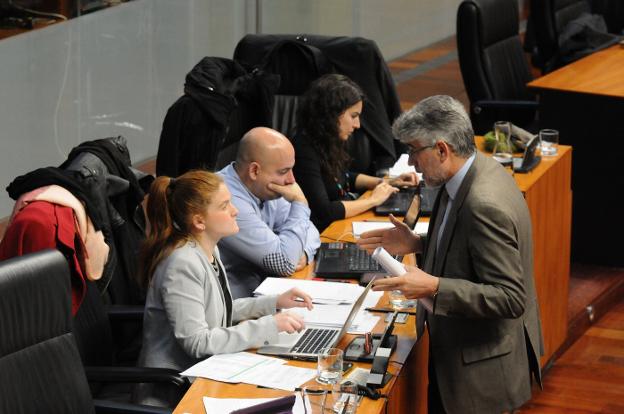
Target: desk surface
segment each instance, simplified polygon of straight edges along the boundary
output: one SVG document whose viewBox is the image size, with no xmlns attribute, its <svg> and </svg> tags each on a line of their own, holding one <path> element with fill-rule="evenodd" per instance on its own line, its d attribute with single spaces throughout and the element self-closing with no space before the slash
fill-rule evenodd
<svg viewBox="0 0 624 414">
<path fill-rule="evenodd" d="M 527 86 L 532 89 L 539 90 L 547 89 L 569 92 L 573 92 L 624 98 L 624 47 L 616 45 L 597 52 L 532 81 Z"/>
</svg>

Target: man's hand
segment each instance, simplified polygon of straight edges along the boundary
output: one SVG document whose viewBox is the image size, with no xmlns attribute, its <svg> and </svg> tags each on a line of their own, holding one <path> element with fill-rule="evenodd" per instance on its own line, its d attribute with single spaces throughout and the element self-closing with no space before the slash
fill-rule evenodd
<svg viewBox="0 0 624 414">
<path fill-rule="evenodd" d="M 382 246 L 391 254 L 396 255 L 403 255 L 414 252 L 420 252 L 420 236 L 413 234 L 409 227 L 405 224 L 396 219 L 392 214 L 388 217 L 395 227 L 388 229 L 383 229 L 373 230 L 362 233 L 360 237 L 356 242 L 359 247 L 366 250 L 371 254 L 377 247 Z"/>
<path fill-rule="evenodd" d="M 393 186 L 400 187 L 413 187 L 418 185 L 419 181 L 417 174 L 414 172 L 410 172 L 408 173 L 404 173 L 397 177 L 395 177 L 389 180 L 389 184 Z"/>
<path fill-rule="evenodd" d="M 304 194 L 299 185 L 295 181 L 295 183 L 287 185 L 281 185 L 274 183 L 269 183 L 268 186 L 269 189 L 279 194 L 285 199 L 290 202 L 298 201 L 306 205 L 308 204 L 307 200 Z"/>
<path fill-rule="evenodd" d="M 292 288 L 278 296 L 277 300 L 276 307 L 280 309 L 284 309 L 296 307 L 305 307 L 309 310 L 313 310 L 312 298 L 307 294 L 298 288 Z"/>
<path fill-rule="evenodd" d="M 373 290 L 378 291 L 386 291 L 399 290 L 409 299 L 417 299 L 425 297 L 430 297 L 437 292 L 439 285 L 439 278 L 428 274 L 416 267 L 412 266 L 406 266 L 408 272 L 398 277 L 384 278 L 376 279 L 373 283 Z"/>
</svg>

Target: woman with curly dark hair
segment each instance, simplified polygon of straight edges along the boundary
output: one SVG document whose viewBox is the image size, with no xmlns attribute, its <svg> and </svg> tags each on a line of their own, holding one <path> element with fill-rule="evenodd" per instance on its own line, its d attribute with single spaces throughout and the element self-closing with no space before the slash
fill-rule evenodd
<svg viewBox="0 0 624 414">
<path fill-rule="evenodd" d="M 364 95 L 359 86 L 345 75 L 331 74 L 320 78 L 313 83 L 303 96 L 297 112 L 297 131 L 293 140 L 296 157 L 294 169 L 295 178 L 305 194 L 311 209 L 311 218 L 320 232 L 334 221 L 354 216 L 383 203 L 391 194 L 398 191 L 393 185 L 414 185 L 418 183 L 415 174 L 405 174 L 386 182 L 380 178 L 348 171 L 351 159 L 347 151 L 347 141 L 356 128 L 360 128 L 360 117 L 363 107 Z M 365 198 L 353 196 L 355 192 L 362 192 L 372 190 L 371 196 Z"/>
</svg>

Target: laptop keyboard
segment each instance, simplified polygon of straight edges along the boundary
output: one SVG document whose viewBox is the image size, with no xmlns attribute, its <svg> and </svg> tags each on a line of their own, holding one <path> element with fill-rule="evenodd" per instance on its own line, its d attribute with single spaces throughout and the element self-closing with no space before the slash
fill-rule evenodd
<svg viewBox="0 0 624 414">
<path fill-rule="evenodd" d="M 379 264 L 365 251 L 356 247 L 356 249 L 353 249 L 350 255 L 349 260 L 349 270 L 352 271 L 376 271 L 380 269 Z"/>
<path fill-rule="evenodd" d="M 327 347 L 338 331 L 334 330 L 324 329 L 308 328 L 294 346 L 292 349 L 293 352 L 311 354 L 318 354 L 322 348 Z"/>
</svg>

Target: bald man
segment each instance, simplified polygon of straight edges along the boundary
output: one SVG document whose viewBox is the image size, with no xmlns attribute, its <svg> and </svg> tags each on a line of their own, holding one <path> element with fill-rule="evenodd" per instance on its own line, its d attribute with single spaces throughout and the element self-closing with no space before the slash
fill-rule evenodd
<svg viewBox="0 0 624 414">
<path fill-rule="evenodd" d="M 240 142 L 236 161 L 219 171 L 232 195 L 232 202 L 238 210 L 237 222 L 239 227 L 239 233 L 222 239 L 219 243 L 220 254 L 225 266 L 233 298 L 252 296 L 254 289 L 268 276 L 289 276 L 306 265 L 313 257 L 320 244 L 319 233 L 310 220 L 310 210 L 305 196 L 294 178 L 292 171 L 295 161 L 294 147 L 285 136 L 270 128 L 258 127 L 247 132 Z"/>
</svg>

